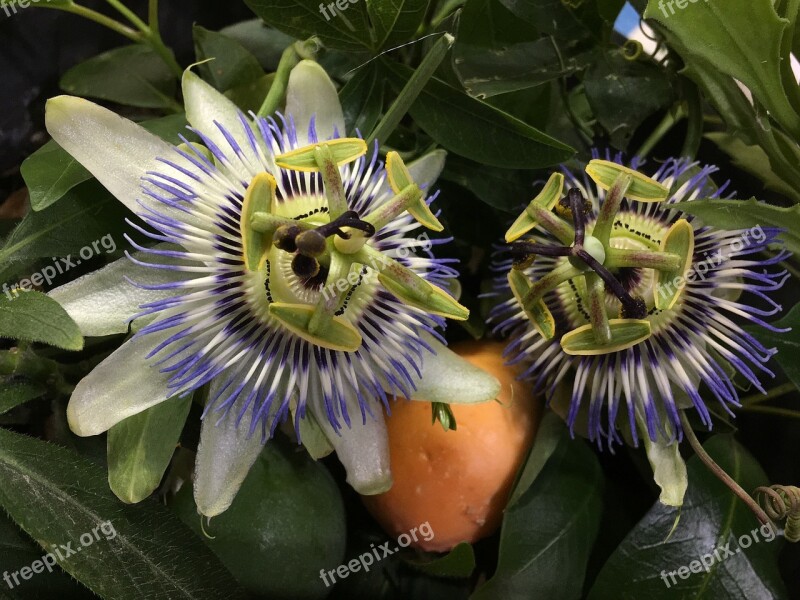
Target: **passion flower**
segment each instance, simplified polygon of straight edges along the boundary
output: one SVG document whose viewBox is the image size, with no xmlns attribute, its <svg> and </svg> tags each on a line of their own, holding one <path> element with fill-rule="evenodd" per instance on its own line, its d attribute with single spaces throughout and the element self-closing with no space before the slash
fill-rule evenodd
<svg viewBox="0 0 800 600">
<path fill-rule="evenodd" d="M 596 442 L 620 443 L 619 421 L 626 419 L 635 445 L 641 430 L 650 440 L 668 443 L 682 439 L 680 409 L 693 407 L 705 425 L 711 427 L 711 413 L 699 390 L 703 385 L 725 410 L 738 405 L 738 395 L 729 373 L 732 368 L 763 393 L 758 373 L 773 376 L 765 364 L 777 351 L 766 348 L 742 326 L 747 323 L 776 331 L 761 318 L 782 310 L 767 294 L 780 288 L 789 275 L 769 268 L 787 258 L 785 250 L 769 258 L 761 254 L 778 241 L 779 229 L 756 226 L 750 230 L 720 230 L 681 211 L 683 201 L 721 196 L 725 187 L 716 188 L 710 178 L 717 168 L 675 159 L 668 161 L 650 178 L 613 161 L 591 160 L 586 170 L 588 177 L 579 177 L 567 170 L 555 174 L 507 232 L 508 248 L 502 251 L 496 265 L 502 276 L 496 282 L 502 300 L 491 315 L 498 331 L 512 338 L 507 350 L 512 362 L 526 362 L 525 376 L 551 400 L 560 384 L 572 381 L 567 422 L 573 429 L 581 411 L 587 417 L 588 437 Z M 766 303 L 766 308 L 755 307 L 754 300 Z"/>
<path fill-rule="evenodd" d="M 182 80 L 188 118 L 200 141 L 171 146 L 110 111 L 82 99 L 61 96 L 48 101 L 46 120 L 49 133 L 145 223 L 130 225 L 158 244 L 150 248 L 128 239 L 139 252 L 52 292 L 88 336 L 125 332 L 131 322 L 136 333 L 78 384 L 67 408 L 70 427 L 79 435 L 97 435 L 128 417 L 164 401 L 209 386 L 197 460 L 195 494 L 200 512 L 209 516 L 225 511 L 266 441 L 293 411 L 298 433 L 305 418 L 320 429 L 348 470 L 348 481 L 362 493 L 380 493 L 391 485 L 383 410 L 391 396 L 413 397 L 415 388 L 471 382 L 470 401 L 494 398 L 497 381 L 475 369 L 459 372 L 462 363 L 434 338 L 434 328 L 444 325 L 444 318 L 465 319 L 469 313 L 444 290 L 457 271 L 429 251 L 436 243 L 419 229 L 441 230 L 426 193 L 443 166 L 440 151 L 407 166 L 391 151 L 384 166 L 359 138 L 341 138 L 345 123 L 334 86 L 319 64 L 304 60 L 290 73 L 285 114 L 268 119 L 242 115 L 232 103 L 188 71 Z M 435 380 L 423 381 L 423 373 L 431 371 Z"/>
</svg>

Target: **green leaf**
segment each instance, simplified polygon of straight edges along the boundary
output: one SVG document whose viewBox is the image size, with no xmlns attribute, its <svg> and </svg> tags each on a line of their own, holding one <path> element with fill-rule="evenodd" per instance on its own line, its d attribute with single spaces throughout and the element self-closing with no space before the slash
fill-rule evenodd
<svg viewBox="0 0 800 600">
<path fill-rule="evenodd" d="M 410 560 L 406 562 L 419 571 L 437 577 L 460 578 L 465 578 L 470 577 L 475 568 L 476 564 L 475 554 L 471 544 L 463 542 L 454 547 L 450 552 L 443 556 L 439 556 L 431 560 L 426 561 L 420 560 Z"/>
<path fill-rule="evenodd" d="M 180 105 L 173 99 L 177 88 L 177 80 L 158 54 L 148 46 L 143 44 L 135 44 L 110 50 L 77 65 L 66 72 L 60 82 L 61 89 L 71 94 L 102 99 L 126 105 L 147 108 L 173 109 Z"/>
<path fill-rule="evenodd" d="M 196 24 L 193 29 L 193 34 L 197 61 L 213 60 L 198 67 L 204 79 L 215 87 L 218 91 L 224 92 L 232 88 L 250 83 L 264 76 L 264 72 L 258 60 L 239 43 L 223 34 L 211 31 Z"/>
<path fill-rule="evenodd" d="M 260 108 L 270 89 L 275 78 L 275 73 L 270 73 L 248 83 L 234 87 L 226 91 L 224 95 L 236 104 L 237 107 L 245 113 L 253 112 L 257 112 Z"/>
<path fill-rule="evenodd" d="M 153 600 L 242 598 L 242 594 L 236 584 L 209 551 L 166 509 L 154 502 L 132 507 L 121 505 L 107 488 L 105 469 L 84 458 L 51 444 L 0 429 L 0 479 L 4 484 L 0 489 L 0 503 L 15 521 L 49 553 L 54 547 L 71 545 L 72 550 L 81 549 L 59 561 L 60 566 L 98 595 L 105 598 L 130 598 L 134 596 Z"/>
<path fill-rule="evenodd" d="M 536 31 L 510 12 L 497 0 L 470 0 L 465 6 L 459 19 L 457 41 L 453 51 L 453 66 L 461 82 L 469 94 L 479 98 L 483 98 L 529 88 L 574 72 L 585 66 L 585 55 L 579 58 L 575 41 L 564 42 L 547 37 L 542 39 Z"/>
<path fill-rule="evenodd" d="M 52 263 L 59 267 L 61 272 L 55 273 L 51 280 L 59 280 L 71 266 L 78 266 L 83 262 L 79 255 L 82 248 L 89 247 L 83 252 L 95 256 L 108 253 L 121 243 L 126 229 L 125 218 L 130 215 L 129 211 L 103 188 L 95 179 L 84 183 L 66 193 L 63 199 L 46 211 L 28 213 L 0 249 L 0 263 L 16 261 L 30 261 L 41 258 L 76 255 L 66 262 Z M 58 270 L 53 265 L 42 267 L 42 272 L 48 268 Z M 100 240 L 105 240 L 104 245 L 100 245 Z"/>
<path fill-rule="evenodd" d="M 534 444 L 525 463 L 520 472 L 506 508 L 514 506 L 524 495 L 539 475 L 563 438 L 563 434 L 565 427 L 563 420 L 552 411 L 548 411 L 542 419 L 537 430 Z"/>
<path fill-rule="evenodd" d="M 321 0 L 244 0 L 251 10 L 268 24 L 297 39 L 305 39 L 317 35 L 326 47 L 348 51 L 374 51 L 409 40 L 415 35 L 424 17 L 429 0 L 344 0 L 319 2 Z"/>
<path fill-rule="evenodd" d="M 348 51 L 378 50 L 371 28 L 365 0 L 359 0 L 351 4 L 343 0 L 339 2 L 346 8 L 337 12 L 337 16 L 331 16 L 329 6 L 330 2 L 318 0 L 244 0 L 248 7 L 269 25 L 295 38 L 303 40 L 317 35 L 326 47 Z"/>
<path fill-rule="evenodd" d="M 777 567 L 778 543 L 768 542 L 752 512 L 694 456 L 688 462 L 689 486 L 681 512 L 657 502 L 628 535 L 604 565 L 589 595 L 590 600 L 625 599 L 725 598 L 730 600 L 760 598 L 787 598 Z M 746 490 L 752 490 L 768 481 L 766 475 L 752 456 L 729 435 L 717 435 L 703 445 L 718 464 Z M 725 560 L 714 560 L 707 572 L 699 561 L 710 562 L 716 549 Z M 728 557 L 721 548 L 727 545 L 733 555 Z M 749 538 L 749 547 L 739 541 L 745 537 Z M 754 530 L 758 536 L 758 543 L 752 540 Z M 670 534 L 679 515 L 678 527 Z M 676 572 L 683 567 L 682 576 Z"/>
<path fill-rule="evenodd" d="M 257 18 L 240 22 L 221 29 L 219 33 L 236 41 L 256 57 L 263 68 L 271 72 L 276 70 L 283 52 L 287 47 L 298 40 L 266 25 L 262 19 Z"/>
<path fill-rule="evenodd" d="M 339 96 L 343 111 L 348 135 L 354 135 L 357 129 L 365 136 L 374 129 L 378 121 L 383 106 L 384 92 L 383 80 L 379 75 L 379 70 L 376 64 L 372 62 L 357 71 L 340 91 Z"/>
<path fill-rule="evenodd" d="M 5 381 L 0 388 L 0 415 L 1 415 L 22 404 L 39 397 L 45 393 L 46 389 L 41 383 L 29 381 Z"/>
<path fill-rule="evenodd" d="M 52 139 L 22 162 L 21 173 L 29 189 L 31 208 L 35 211 L 42 210 L 56 201 L 76 185 L 91 178 L 91 174 Z"/>
<path fill-rule="evenodd" d="M 569 159 L 575 152 L 572 148 L 502 111 L 474 98 L 438 79 L 432 77 L 408 112 L 423 130 L 442 146 L 455 153 L 485 165 L 513 169 L 530 169 L 551 166 Z M 388 62 L 392 85 L 399 91 L 407 81 L 412 72 L 406 66 Z"/>
<path fill-rule="evenodd" d="M 564 427 L 561 432 L 557 447 L 530 487 L 514 505 L 507 510 L 503 521 L 497 570 L 494 576 L 474 593 L 470 600 L 528 600 L 532 598 L 557 598 L 567 600 L 580 598 L 588 559 L 599 525 L 602 509 L 601 497 L 603 484 L 602 472 L 594 454 L 581 440 L 571 440 Z"/>
<path fill-rule="evenodd" d="M 598 27 L 601 21 L 595 2 L 556 0 L 500 0 L 506 8 L 518 17 L 539 30 L 543 34 L 551 35 L 557 39 L 570 40 L 599 37 Z"/>
<path fill-rule="evenodd" d="M 431 0 L 365 0 L 369 18 L 373 25 L 378 47 L 394 46 L 413 39 L 423 21 L 426 11 Z M 342 16 L 347 16 L 346 10 Z"/>
<path fill-rule="evenodd" d="M 792 330 L 785 332 L 775 332 L 762 328 L 750 328 L 750 332 L 754 335 L 768 348 L 775 347 L 779 351 L 775 358 L 787 376 L 800 390 L 800 362 L 796 359 L 800 353 L 800 303 L 794 306 L 781 320 L 772 324 L 775 328 Z"/>
<path fill-rule="evenodd" d="M 588 69 L 583 80 L 587 99 L 599 123 L 609 134 L 612 143 L 615 147 L 624 149 L 637 129 L 649 116 L 672 103 L 675 95 L 664 70 L 660 69 L 651 63 L 642 60 L 630 61 L 619 50 L 602 54 Z"/>
<path fill-rule="evenodd" d="M 65 311 L 57 302 L 41 292 L 32 290 L 19 292 L 18 295 L 7 293 L 0 296 L 0 337 L 22 340 L 32 342 L 39 342 L 69 350 L 79 350 L 83 348 L 83 338 L 78 327 Z"/>
<path fill-rule="evenodd" d="M 757 100 L 766 107 L 773 117 L 795 136 L 800 135 L 800 118 L 788 99 L 783 85 L 781 61 L 789 61 L 789 56 L 781 55 L 781 43 L 789 21 L 778 16 L 771 0 L 753 0 L 732 10 L 720 2 L 697 2 L 686 8 L 670 11 L 668 4 L 657 0 L 649 0 L 644 16 L 658 21 L 675 36 L 681 46 L 680 51 L 685 62 L 691 65 L 695 56 L 707 61 L 716 69 L 739 80 L 752 91 Z"/>
<path fill-rule="evenodd" d="M 676 207 L 684 212 L 695 216 L 717 228 L 732 230 L 753 228 L 759 226 L 775 227 L 787 230 L 779 236 L 784 240 L 789 250 L 795 254 L 800 253 L 800 206 L 785 208 L 777 207 L 752 198 L 748 200 L 738 200 L 708 199 L 682 202 Z"/>
<path fill-rule="evenodd" d="M 108 433 L 108 478 L 111 489 L 120 500 L 127 503 L 137 503 L 145 499 L 158 487 L 171 460 L 178 442 L 191 406 L 191 394 L 183 398 L 174 397 L 143 412 L 128 418 L 111 428 Z"/>
<path fill-rule="evenodd" d="M 43 210 L 61 198 L 71 189 L 92 177 L 90 173 L 52 139 L 22 162 L 21 173 L 29 190 L 31 206 L 34 211 Z M 177 134 L 182 133 L 189 139 L 195 139 L 185 128 L 187 123 L 184 115 L 171 115 L 166 117 L 144 121 L 140 123 L 144 128 L 173 144 L 181 143 Z"/>
<path fill-rule="evenodd" d="M 85 599 L 89 593 L 57 567 L 32 576 L 27 580 L 18 575 L 22 567 L 30 567 L 36 561 L 41 559 L 43 554 L 41 548 L 27 536 L 4 514 L 0 513 L 0 575 L 9 574 L 10 584 L 0 579 L 0 600 L 25 600 L 51 598 L 62 600 Z M 17 573 L 17 583 L 13 578 L 13 573 Z"/>
<path fill-rule="evenodd" d="M 721 72 L 708 62 L 698 57 L 693 57 L 692 62 L 684 68 L 683 73 L 697 84 L 728 126 L 727 133 L 739 138 L 748 146 L 758 144 L 768 158 L 770 169 L 781 183 L 774 182 L 766 173 L 766 168 L 758 163 L 763 160 L 761 153 L 756 150 L 748 153 L 748 158 L 754 161 L 743 168 L 752 172 L 758 169 L 758 174 L 764 178 L 768 187 L 789 188 L 793 190 L 800 189 L 800 171 L 797 166 L 800 161 L 800 150 L 794 142 L 779 129 L 772 127 L 765 115 L 761 114 L 757 116 L 749 99 L 733 78 Z M 730 154 L 737 151 L 736 145 L 728 145 L 722 149 Z M 669 36 L 672 44 L 680 47 L 680 42 Z M 797 195 L 796 191 L 790 197 Z"/>
<path fill-rule="evenodd" d="M 314 461 L 288 441 L 275 439 L 267 443 L 250 471 L 228 510 L 203 525 L 198 515 L 190 485 L 185 485 L 176 496 L 172 507 L 180 517 L 215 553 L 242 585 L 259 598 L 323 600 L 331 591 L 321 577 L 321 569 L 334 569 L 359 555 L 345 555 L 348 537 L 345 507 L 337 484 L 323 465 Z M 364 571 L 350 574 L 352 579 L 363 575 Z M 327 575 L 328 586 L 333 582 Z"/>
<path fill-rule="evenodd" d="M 489 206 L 507 213 L 517 213 L 522 210 L 534 192 L 534 184 L 537 178 L 535 172 L 506 169 L 500 169 L 487 167 L 455 155 L 449 156 L 442 174 L 442 179 L 455 183 L 469 190 L 483 202 Z"/>
<path fill-rule="evenodd" d="M 780 193 L 796 202 L 800 202 L 800 190 L 789 184 L 775 172 L 765 151 L 759 145 L 749 145 L 739 137 L 725 132 L 713 132 L 705 134 L 705 137 L 713 142 L 732 159 L 733 165 L 754 175 L 760 179 L 766 188 Z"/>
</svg>

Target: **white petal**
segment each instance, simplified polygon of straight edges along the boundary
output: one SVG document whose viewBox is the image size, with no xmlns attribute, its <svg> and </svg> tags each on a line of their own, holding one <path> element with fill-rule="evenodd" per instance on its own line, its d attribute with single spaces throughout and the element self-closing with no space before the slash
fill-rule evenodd
<svg viewBox="0 0 800 600">
<path fill-rule="evenodd" d="M 436 182 L 444 168 L 447 155 L 446 151 L 441 149 L 437 149 L 409 163 L 408 168 L 413 180 L 422 188 L 426 190 L 430 188 Z"/>
<path fill-rule="evenodd" d="M 97 271 L 82 276 L 75 280 L 50 291 L 48 295 L 59 303 L 79 326 L 83 336 L 102 336 L 127 332 L 129 319 L 139 312 L 141 304 L 160 300 L 178 294 L 182 290 L 148 290 L 132 285 L 126 278 L 143 285 L 156 285 L 197 277 L 195 273 L 139 266 L 126 257 L 116 261 Z M 175 259 L 137 252 L 132 255 L 139 260 L 153 263 L 157 261 L 163 264 L 185 264 Z M 136 320 L 134 328 L 141 327 L 146 318 Z"/>
<path fill-rule="evenodd" d="M 426 340 L 437 354 L 426 353 L 423 358 L 422 371 L 422 378 L 417 384 L 417 388 L 410 399 L 433 402 L 469 404 L 493 400 L 500 394 L 501 384 L 496 378 L 456 354 L 429 335 L 424 335 Z"/>
<path fill-rule="evenodd" d="M 218 425 L 220 415 L 212 412 L 206 415 L 202 423 L 195 470 L 194 494 L 199 513 L 207 517 L 217 516 L 228 509 L 254 463 L 263 449 L 261 434 L 259 428 L 248 440 L 249 421 L 243 421 L 240 427 L 236 427 L 237 411 L 233 408 Z M 218 377 L 211 383 L 209 397 L 214 397 L 227 380 L 225 377 Z M 240 383 L 235 381 L 231 385 L 236 386 Z"/>
<path fill-rule="evenodd" d="M 392 482 L 389 455 L 388 436 L 383 412 L 374 408 L 375 418 L 367 414 L 366 421 L 362 423 L 360 411 L 356 405 L 350 407 L 351 423 L 352 427 L 348 428 L 345 423 L 337 434 L 328 418 L 321 398 L 310 398 L 308 408 L 315 417 L 318 424 L 335 450 L 340 461 L 345 467 L 347 474 L 347 482 L 359 493 L 365 495 L 381 494 L 391 488 Z"/>
<path fill-rule="evenodd" d="M 68 423 L 73 432 L 80 436 L 93 436 L 106 431 L 121 421 L 169 398 L 168 381 L 169 375 L 160 372 L 158 368 L 152 365 L 153 359 L 146 360 L 145 356 L 171 333 L 161 333 L 133 338 L 126 342 L 91 371 L 76 387 L 70 399 L 67 410 Z"/>
<path fill-rule="evenodd" d="M 175 154 L 169 144 L 131 121 L 87 100 L 70 96 L 59 96 L 46 101 L 46 128 L 55 141 L 87 169 L 118 199 L 131 210 L 138 213 L 142 211 L 137 199 L 145 205 L 165 212 L 164 206 L 141 192 L 141 179 L 148 170 L 163 170 L 164 165 L 156 160 Z"/>
<path fill-rule="evenodd" d="M 308 142 L 308 126 L 313 116 L 318 140 L 325 140 L 333 136 L 334 129 L 341 135 L 345 135 L 345 124 L 341 106 L 335 86 L 323 68 L 316 62 L 309 60 L 303 60 L 291 71 L 287 88 L 286 114 L 293 118 L 297 131 L 297 136 L 301 145 Z"/>
<path fill-rule="evenodd" d="M 241 112 L 234 103 L 187 68 L 182 78 L 182 88 L 187 119 L 192 126 L 210 139 L 229 158 L 230 164 L 240 179 L 247 181 L 254 175 L 263 170 L 262 163 L 252 148 L 245 134 L 244 126 L 240 117 Z M 241 151 L 244 155 L 244 159 L 237 157 L 216 123 L 226 129 L 237 142 Z M 255 135 L 256 141 L 261 136 Z"/>
</svg>

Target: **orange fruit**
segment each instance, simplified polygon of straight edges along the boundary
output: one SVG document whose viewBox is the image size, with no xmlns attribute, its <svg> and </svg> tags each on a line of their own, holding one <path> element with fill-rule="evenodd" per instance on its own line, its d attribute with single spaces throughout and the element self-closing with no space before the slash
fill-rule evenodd
<svg viewBox="0 0 800 600">
<path fill-rule="evenodd" d="M 517 472 L 530 449 L 542 412 L 530 391 L 530 384 L 516 380 L 517 370 L 505 365 L 502 354 L 505 345 L 495 342 L 469 342 L 454 345 L 451 349 L 473 364 L 495 376 L 501 382 L 501 392 L 496 400 L 474 405 L 450 404 L 458 430 L 445 431 L 439 422 L 432 423 L 432 411 L 430 402 L 398 400 L 392 407 L 392 414 L 387 418 L 393 485 L 389 491 L 379 495 L 362 497 L 366 507 L 387 532 L 396 536 L 416 530 L 410 545 L 428 551 L 448 551 L 460 542 L 473 542 L 494 532 L 499 525 Z"/>
</svg>

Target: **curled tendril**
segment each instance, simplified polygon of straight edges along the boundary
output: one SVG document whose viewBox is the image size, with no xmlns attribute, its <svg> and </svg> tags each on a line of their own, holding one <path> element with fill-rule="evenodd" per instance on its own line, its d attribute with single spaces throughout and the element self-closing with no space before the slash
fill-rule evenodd
<svg viewBox="0 0 800 600">
<path fill-rule="evenodd" d="M 754 494 L 770 518 L 774 520 L 786 519 L 784 534 L 785 539 L 790 542 L 800 542 L 800 487 L 774 485 L 769 487 L 763 486 L 756 489 Z"/>
<path fill-rule="evenodd" d="M 643 52 L 643 47 L 641 43 L 635 40 L 629 39 L 624 43 L 622 56 L 626 59 L 630 61 L 635 61 L 639 59 Z"/>
</svg>

